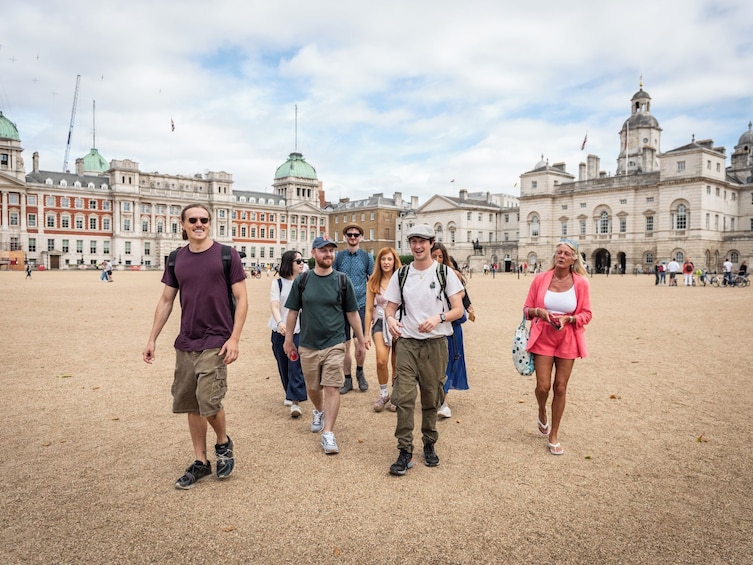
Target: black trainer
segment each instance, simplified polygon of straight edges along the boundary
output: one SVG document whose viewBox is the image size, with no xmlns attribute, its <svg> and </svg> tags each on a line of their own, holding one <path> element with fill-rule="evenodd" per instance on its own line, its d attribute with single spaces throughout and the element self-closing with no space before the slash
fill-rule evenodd
<svg viewBox="0 0 753 565">
<path fill-rule="evenodd" d="M 352 379 L 350 376 L 346 376 L 344 380 L 344 384 L 340 389 L 339 391 L 341 395 L 347 393 L 353 389 Z"/>
<path fill-rule="evenodd" d="M 198 460 L 196 460 L 187 468 L 185 473 L 175 482 L 175 488 L 187 490 L 193 487 L 200 480 L 212 474 L 211 466 L 211 462 L 204 463 Z"/>
<path fill-rule="evenodd" d="M 227 436 L 227 442 L 223 444 L 215 444 L 215 452 L 217 459 L 216 464 L 217 468 L 216 471 L 218 479 L 223 479 L 229 477 L 232 473 L 234 469 L 234 461 L 233 442 L 229 436 Z"/>
<path fill-rule="evenodd" d="M 400 452 L 397 461 L 391 465 L 390 470 L 390 474 L 400 476 L 405 475 L 408 469 L 412 468 L 414 464 L 412 460 L 412 453 L 410 453 L 405 450 L 400 450 Z"/>
<path fill-rule="evenodd" d="M 362 367 L 357 367 L 356 376 L 358 382 L 359 390 L 362 392 L 366 392 L 369 387 L 367 380 L 366 382 L 364 371 Z"/>
<path fill-rule="evenodd" d="M 435 467 L 439 465 L 439 458 L 435 451 L 434 443 L 426 443 L 423 448 L 424 460 L 426 466 L 431 467 Z"/>
</svg>

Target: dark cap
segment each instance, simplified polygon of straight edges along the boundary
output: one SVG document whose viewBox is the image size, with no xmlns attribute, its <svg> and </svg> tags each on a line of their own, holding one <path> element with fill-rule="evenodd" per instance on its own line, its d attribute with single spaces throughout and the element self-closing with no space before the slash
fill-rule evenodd
<svg viewBox="0 0 753 565">
<path fill-rule="evenodd" d="M 337 244 L 327 236 L 320 236 L 316 237 L 312 244 L 312 249 L 320 249 L 330 245 L 337 248 Z"/>
</svg>

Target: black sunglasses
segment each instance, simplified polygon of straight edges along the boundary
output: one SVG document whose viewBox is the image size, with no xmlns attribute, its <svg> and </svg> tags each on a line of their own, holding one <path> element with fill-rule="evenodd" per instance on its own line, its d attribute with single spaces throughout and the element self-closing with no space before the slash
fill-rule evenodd
<svg viewBox="0 0 753 565">
<path fill-rule="evenodd" d="M 347 233 L 346 235 L 347 237 L 352 238 L 359 237 L 361 234 L 359 232 L 356 232 L 352 233 Z"/>
<path fill-rule="evenodd" d="M 195 217 L 191 217 L 189 218 L 188 219 L 189 223 L 194 224 L 196 224 L 198 220 L 199 221 L 203 224 L 207 224 L 209 222 L 209 218 L 207 217 L 201 217 L 199 218 Z"/>
<path fill-rule="evenodd" d="M 296 259 L 293 261 L 297 264 L 301 264 L 305 263 L 305 260 L 303 259 Z"/>
</svg>

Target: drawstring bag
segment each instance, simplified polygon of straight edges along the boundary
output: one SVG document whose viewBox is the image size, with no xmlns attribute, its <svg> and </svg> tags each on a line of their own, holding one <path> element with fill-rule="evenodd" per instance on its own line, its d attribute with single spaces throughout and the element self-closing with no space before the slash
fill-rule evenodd
<svg viewBox="0 0 753 565">
<path fill-rule="evenodd" d="M 512 352 L 512 358 L 514 366 L 520 375 L 525 376 L 531 376 L 534 372 L 534 355 L 526 350 L 527 343 L 529 338 L 530 332 L 526 324 L 526 318 L 524 314 L 520 324 L 516 329 L 514 333 Z"/>
</svg>

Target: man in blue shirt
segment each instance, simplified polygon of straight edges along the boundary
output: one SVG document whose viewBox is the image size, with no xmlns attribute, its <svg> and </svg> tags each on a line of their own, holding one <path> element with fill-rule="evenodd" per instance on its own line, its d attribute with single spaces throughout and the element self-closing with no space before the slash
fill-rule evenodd
<svg viewBox="0 0 753 565">
<path fill-rule="evenodd" d="M 352 283 L 355 290 L 362 329 L 365 334 L 366 330 L 363 326 L 365 317 L 366 295 L 366 284 L 374 268 L 374 260 L 371 254 L 358 248 L 364 232 L 363 228 L 354 222 L 343 227 L 343 233 L 347 244 L 347 248 L 337 253 L 333 268 L 346 274 Z M 352 336 L 350 327 L 346 327 L 346 346 L 343 367 L 345 378 L 344 384 L 340 390 L 340 394 L 345 394 L 353 389 L 352 376 L 351 340 Z M 363 367 L 365 359 L 365 352 L 359 355 L 358 349 L 355 354 L 357 367 L 356 376 L 360 391 L 365 392 L 368 388 L 368 383 L 365 378 Z"/>
</svg>

